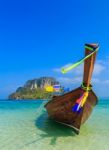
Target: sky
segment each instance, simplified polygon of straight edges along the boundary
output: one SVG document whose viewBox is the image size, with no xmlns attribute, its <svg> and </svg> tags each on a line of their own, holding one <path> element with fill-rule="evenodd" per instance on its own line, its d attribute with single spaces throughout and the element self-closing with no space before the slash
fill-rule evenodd
<svg viewBox="0 0 109 150">
<path fill-rule="evenodd" d="M 22 86 L 28 79 L 32 79 L 37 78 L 43 76 L 50 76 L 55 77 L 65 86 L 69 86 L 73 88 L 79 86 L 82 81 L 82 77 L 83 67 L 82 65 L 67 74 L 63 75 L 60 71 L 60 68 L 65 65 L 75 62 L 84 56 L 84 43 L 100 43 L 100 49 L 98 53 L 92 82 L 94 86 L 94 89 L 99 97 L 109 97 L 109 49 L 108 51 L 109 43 L 109 0 L 92 0 L 88 1 L 84 0 L 54 0 L 56 1 L 48 0 L 21 0 L 17 1 L 13 0 L 8 1 L 4 0 L 0 0 L 0 99 L 7 98 L 9 94 L 15 91 L 17 87 Z"/>
</svg>

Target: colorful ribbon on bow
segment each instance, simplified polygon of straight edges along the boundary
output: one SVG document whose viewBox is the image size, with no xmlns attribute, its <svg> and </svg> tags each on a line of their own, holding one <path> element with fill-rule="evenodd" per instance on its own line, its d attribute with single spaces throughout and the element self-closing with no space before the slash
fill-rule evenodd
<svg viewBox="0 0 109 150">
<path fill-rule="evenodd" d="M 78 112 L 79 114 L 82 110 L 82 106 L 83 107 L 87 99 L 89 92 L 87 91 L 85 92 L 81 95 L 79 99 L 77 99 L 75 104 L 72 108 L 73 113 L 74 112 Z"/>
</svg>

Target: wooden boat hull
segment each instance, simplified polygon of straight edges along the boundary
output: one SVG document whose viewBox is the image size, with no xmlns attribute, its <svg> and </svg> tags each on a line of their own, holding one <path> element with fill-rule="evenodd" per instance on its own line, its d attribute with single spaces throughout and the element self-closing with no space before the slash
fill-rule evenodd
<svg viewBox="0 0 109 150">
<path fill-rule="evenodd" d="M 95 94 L 92 90 L 92 87 L 90 83 L 91 82 L 92 74 L 94 67 L 95 60 L 97 51 L 99 46 L 98 44 L 85 44 L 85 55 L 86 57 L 93 52 L 94 52 L 93 54 L 84 61 L 84 70 L 83 81 L 82 86 L 68 93 L 61 96 L 53 97 L 53 99 L 45 105 L 46 108 L 50 117 L 59 122 L 68 126 L 73 127 L 74 131 L 76 131 L 76 133 L 79 133 L 80 128 L 83 123 L 88 119 L 93 109 L 93 108 L 97 103 L 97 98 Z M 80 100 L 77 104 L 77 101 L 83 94 L 84 93 L 86 97 L 86 100 L 83 95 L 82 99 L 85 99 L 85 101 L 81 108 L 81 111 L 78 109 L 81 104 L 81 102 Z M 74 111 L 74 109 L 76 106 L 76 111 Z M 79 110 L 80 112 L 77 111 Z M 88 92 L 88 96 L 87 94 Z M 76 104 L 78 105 L 75 105 Z"/>
<path fill-rule="evenodd" d="M 73 113 L 72 108 L 75 104 L 77 99 L 80 97 L 81 91 L 82 90 L 81 87 L 78 88 L 68 93 L 61 96 L 57 96 L 53 97 L 54 98 L 45 105 L 45 106 L 47 110 L 50 117 L 56 121 L 63 124 L 73 128 L 76 133 L 78 134 L 81 126 L 89 117 L 93 109 L 93 108 L 97 103 L 97 98 L 93 91 L 92 90 L 90 91 L 86 102 L 84 106 L 83 107 L 82 111 L 80 113 L 76 112 L 74 112 Z"/>
</svg>

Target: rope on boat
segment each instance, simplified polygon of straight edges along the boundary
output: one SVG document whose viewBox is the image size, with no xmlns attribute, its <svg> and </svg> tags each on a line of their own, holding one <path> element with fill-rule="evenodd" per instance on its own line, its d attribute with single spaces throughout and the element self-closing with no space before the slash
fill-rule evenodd
<svg viewBox="0 0 109 150">
<path fill-rule="evenodd" d="M 90 91 L 92 89 L 92 85 L 90 86 L 85 86 L 84 83 L 82 83 L 81 88 L 86 91 Z"/>
<path fill-rule="evenodd" d="M 63 67 L 61 70 L 62 73 L 64 74 L 71 70 L 75 68 L 81 64 L 87 59 L 93 55 L 93 54 L 97 52 L 99 47 L 94 50 L 93 48 L 86 46 L 84 47 L 91 51 L 91 53 L 84 57 L 84 58 L 73 64 L 68 67 Z"/>
</svg>

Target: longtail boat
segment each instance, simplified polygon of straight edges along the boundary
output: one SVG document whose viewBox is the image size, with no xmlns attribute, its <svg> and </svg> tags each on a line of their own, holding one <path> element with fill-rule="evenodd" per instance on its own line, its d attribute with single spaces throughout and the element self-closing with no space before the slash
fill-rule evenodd
<svg viewBox="0 0 109 150">
<path fill-rule="evenodd" d="M 57 122 L 61 123 L 70 127 L 72 127 L 75 132 L 75 133 L 79 134 L 81 125 L 85 123 L 85 122 L 89 117 L 94 107 L 97 103 L 98 102 L 98 98 L 97 97 L 92 89 L 91 80 L 95 61 L 97 52 L 99 48 L 99 45 L 97 44 L 85 44 L 85 57 L 78 62 L 79 63 L 74 64 L 67 68 L 62 68 L 62 72 L 65 73 L 77 66 L 83 62 L 84 62 L 84 68 L 83 81 L 81 85 L 81 86 L 74 90 L 70 91 L 70 92 L 60 96 L 54 96 L 45 106 L 50 117 L 51 118 L 55 120 Z"/>
</svg>

